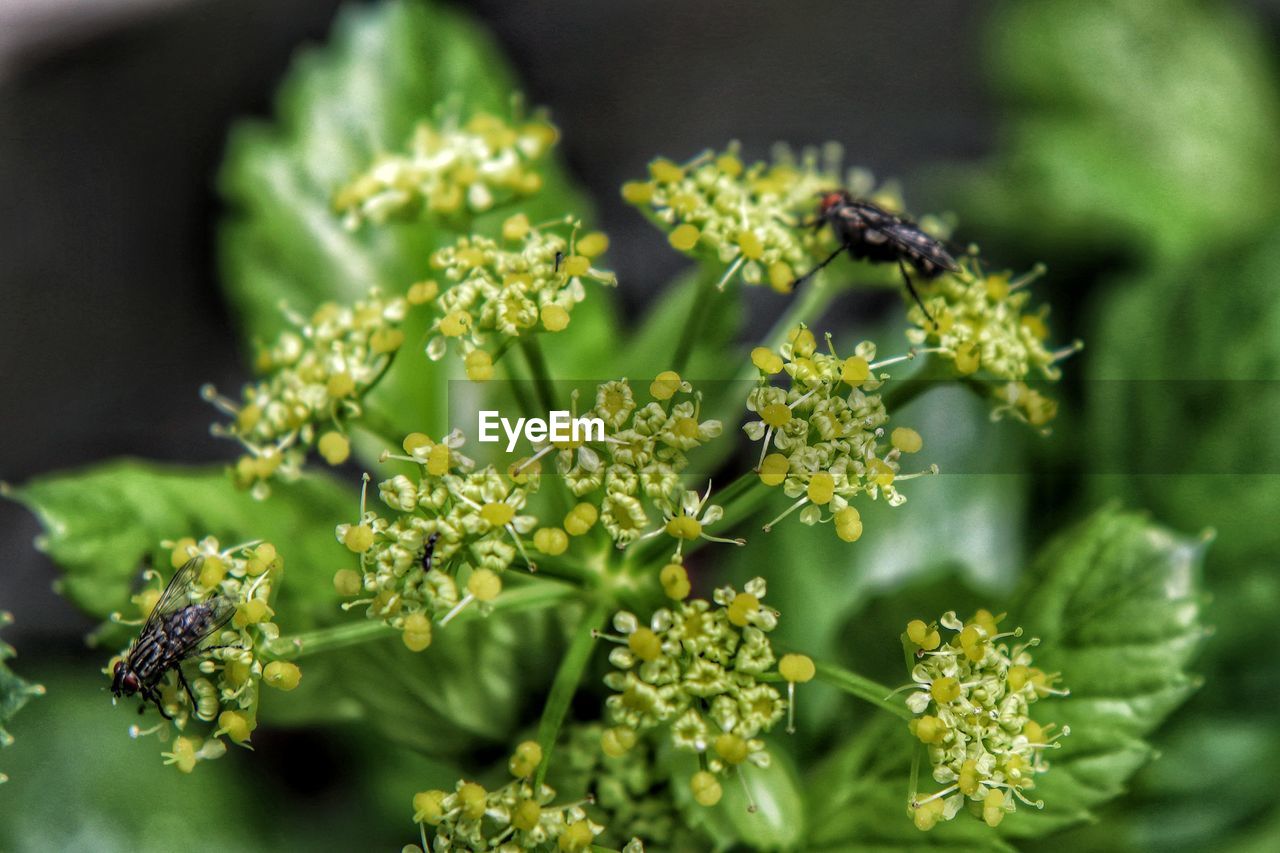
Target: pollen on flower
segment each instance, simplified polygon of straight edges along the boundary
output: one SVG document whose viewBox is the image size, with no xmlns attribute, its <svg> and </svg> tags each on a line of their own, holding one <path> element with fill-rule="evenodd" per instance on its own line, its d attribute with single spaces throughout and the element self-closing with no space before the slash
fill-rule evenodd
<svg viewBox="0 0 1280 853">
<path fill-rule="evenodd" d="M 531 776 L 543 759 L 543 752 L 539 744 L 535 741 L 525 741 L 518 745 L 514 753 L 509 760 L 509 768 L 511 773 L 518 778 Z"/>
<path fill-rule="evenodd" d="M 464 357 L 464 362 L 467 378 L 472 381 L 481 382 L 491 380 L 494 374 L 494 370 L 492 356 L 486 351 L 477 349 L 470 352 Z"/>
<path fill-rule="evenodd" d="M 330 431 L 321 436 L 317 444 L 317 451 L 328 464 L 336 466 L 346 462 L 350 455 L 350 441 L 342 433 L 335 431 Z"/>
<path fill-rule="evenodd" d="M 445 283 L 435 302 L 441 314 L 431 327 L 426 354 L 435 361 L 443 358 L 452 340 L 466 358 L 476 358 L 475 352 L 483 351 L 490 360 L 502 342 L 536 333 L 540 326 L 553 332 L 567 328 L 573 308 L 586 298 L 586 281 L 613 286 L 617 279 L 612 273 L 595 268 L 587 254 L 573 254 L 577 223 L 570 217 L 547 225 L 529 226 L 526 221 L 506 230 L 506 244 L 478 235 L 466 236 L 432 254 L 431 264 L 441 272 Z"/>
<path fill-rule="evenodd" d="M 402 632 L 402 641 L 406 647 L 415 652 L 421 652 L 431 645 L 432 638 L 432 629 L 430 619 L 423 612 L 416 612 L 405 617 Z"/>
<path fill-rule="evenodd" d="M 201 389 L 202 396 L 230 418 L 230 422 L 213 426 L 214 434 L 236 440 L 247 450 L 231 470 L 238 486 L 252 489 L 255 496 L 263 499 L 269 492 L 268 480 L 275 477 L 290 479 L 298 477 L 307 451 L 314 447 L 330 465 L 342 464 L 351 452 L 344 425 L 364 415 L 362 398 L 380 380 L 404 339 L 399 327 L 409 306 L 404 298 L 384 298 L 375 289 L 363 300 L 344 306 L 327 302 L 306 318 L 286 308 L 285 313 L 291 327 L 259 355 L 258 367 L 265 377 L 244 387 L 239 403 L 223 397 L 210 385 Z"/>
<path fill-rule="evenodd" d="M 690 594 L 691 586 L 685 567 L 678 563 L 672 563 L 665 566 L 659 573 L 659 581 L 665 593 L 668 597 L 677 601 L 683 600 Z"/>
<path fill-rule="evenodd" d="M 229 739 L 238 744 L 243 744 L 248 741 L 252 732 L 256 726 L 256 721 L 243 711 L 228 710 L 221 713 L 218 717 L 218 732 L 225 733 Z"/>
<path fill-rule="evenodd" d="M 564 553 L 569 545 L 569 537 L 564 529 L 557 527 L 545 527 L 537 529 L 533 538 L 534 546 L 541 552 L 550 556 L 557 556 Z"/>
<path fill-rule="evenodd" d="M 1048 735 L 1053 725 L 1043 726 L 1029 717 L 1029 705 L 1048 694 L 1066 695 L 1052 686 L 1054 678 L 1031 666 L 1030 650 L 1037 641 L 1007 642 L 1022 636 L 1021 628 L 1000 633 L 997 624 L 1001 618 L 981 609 L 965 623 L 950 611 L 937 622 L 910 621 L 904 637 L 916 650 L 917 663 L 912 670 L 913 691 L 905 702 L 916 716 L 908 722 L 911 733 L 925 745 L 933 767 L 932 778 L 944 788 L 930 795 L 913 794 L 909 810 L 918 828 L 928 830 L 942 820 L 953 819 L 966 799 L 989 826 L 995 827 L 1019 802 L 1039 808 L 1042 803 L 1028 799 L 1025 793 L 1034 787 L 1034 776 L 1049 770 L 1045 755 L 1067 731 Z M 938 624 L 952 634 L 943 643 Z"/>
<path fill-rule="evenodd" d="M 890 376 L 876 372 L 874 343 L 863 341 L 851 356 L 839 357 L 829 334 L 822 352 L 812 331 L 800 325 L 790 331 L 785 344 L 774 355 L 781 365 L 777 380 L 765 370 L 745 403 L 758 418 L 742 427 L 750 438 L 762 443 L 757 470 L 766 486 L 780 485 L 793 503 L 765 527 L 766 531 L 796 511 L 804 524 L 832 523 L 839 538 L 850 543 L 862 537 L 861 515 L 850 503 L 861 494 L 870 499 L 884 499 L 892 506 L 899 506 L 907 499 L 895 484 L 926 472 L 901 472 L 899 460 L 902 454 L 920 450 L 924 442 L 914 430 L 898 427 L 885 442 L 889 417 L 878 389 Z M 765 361 L 765 354 L 758 354 L 757 366 Z M 907 360 L 910 355 L 884 363 Z"/>
<path fill-rule="evenodd" d="M 423 280 L 415 283 L 411 285 L 407 293 L 406 297 L 410 305 L 416 306 L 425 304 L 435 299 L 439 291 L 439 287 L 437 282 L 433 280 Z"/>
<path fill-rule="evenodd" d="M 722 152 L 704 152 L 683 165 L 661 157 L 649 163 L 650 181 L 625 183 L 622 192 L 624 199 L 645 211 L 650 220 L 668 232 L 669 243 L 679 251 L 711 256 L 726 266 L 721 288 L 737 276 L 750 285 L 766 284 L 781 292 L 789 292 L 797 270 L 808 269 L 827 253 L 826 237 L 803 225 L 813 216 L 814 196 L 820 191 L 845 183 L 835 145 L 820 151 L 809 148 L 797 155 L 780 147 L 771 162 L 743 163 L 735 143 Z"/>
<path fill-rule="evenodd" d="M 601 747 L 603 752 L 610 757 L 619 757 L 625 754 L 634 747 L 637 739 L 635 730 L 622 726 L 605 729 L 601 735 Z"/>
<path fill-rule="evenodd" d="M 650 385 L 650 394 L 654 399 L 663 401 L 668 400 L 675 395 L 677 391 L 682 390 L 682 384 L 679 374 L 673 371 L 662 371 Z"/>
<path fill-rule="evenodd" d="M 484 602 L 490 602 L 497 598 L 502 589 L 502 580 L 493 570 L 482 568 L 473 572 L 467 583 L 468 592 L 478 600 Z"/>
<path fill-rule="evenodd" d="M 656 612 L 646 625 L 629 612 L 616 614 L 613 624 L 623 637 L 605 636 L 620 644 L 609 656 L 615 669 L 604 681 L 613 693 L 605 703 L 615 729 L 606 730 L 601 743 L 607 755 L 621 754 L 632 746 L 619 740 L 621 732 L 632 743 L 637 734 L 656 729 L 677 749 L 700 754 L 705 775 L 694 776 L 695 799 L 709 806 L 719 800 L 719 780 L 744 762 L 766 767 L 770 759 L 761 736 L 782 720 L 790 703 L 771 682 L 779 678 L 767 633 L 776 626 L 778 615 L 761 604 L 766 592 L 764 580 L 756 578 L 742 593 L 728 586 L 715 591 L 714 600 L 688 599 Z M 806 670 L 798 655 L 786 665 L 786 673 L 802 680 Z"/>
<path fill-rule="evenodd" d="M 1056 403 L 1038 392 L 1018 393 L 1034 375 L 1045 381 L 1055 381 L 1061 377 L 1060 362 L 1079 349 L 1080 343 L 1058 350 L 1048 349 L 1047 306 L 1028 312 L 1031 293 L 1028 285 L 1044 272 L 1041 267 L 1012 281 L 1007 273 L 984 273 L 975 256 L 961 260 L 961 270 L 921 284 L 921 296 L 934 321 L 930 323 L 918 305 L 909 306 L 908 317 L 917 326 L 906 333 L 910 343 L 928 346 L 937 357 L 951 361 L 958 376 L 976 376 L 991 381 L 991 396 L 997 401 L 996 414 L 1009 413 L 1037 428 L 1045 425 L 1056 415 Z"/>
<path fill-rule="evenodd" d="M 534 194 L 543 185 L 538 170 L 558 135 L 554 127 L 542 118 L 509 120 L 479 112 L 463 123 L 457 116 L 449 116 L 436 123 L 422 123 L 417 128 L 406 153 L 384 155 L 337 192 L 333 204 L 352 230 L 367 221 L 380 224 L 394 217 L 406 217 L 425 211 L 438 216 L 451 216 L 463 211 L 479 214 L 504 202 Z"/>
<path fill-rule="evenodd" d="M 598 418 L 604 425 L 604 436 L 589 435 L 576 440 L 539 443 L 534 454 L 511 469 L 518 478 L 547 462 L 578 501 L 562 520 L 561 527 L 570 538 L 584 536 L 599 523 L 620 549 L 637 540 L 670 532 L 682 542 L 692 538 L 712 538 L 704 530 L 721 516 L 720 508 L 706 503 L 706 498 L 682 488 L 680 474 L 689 465 L 686 454 L 722 434 L 721 422 L 701 418 L 702 395 L 673 371 L 665 371 L 650 382 L 651 402 L 641 404 L 627 380 L 610 381 L 596 386 L 594 406 L 581 413 L 578 390 L 570 395 L 570 415 Z M 655 515 L 662 520 L 655 528 Z"/>
<path fill-rule="evenodd" d="M 574 506 L 566 516 L 564 520 L 564 529 L 570 536 L 580 536 L 586 534 L 596 522 L 599 516 L 599 512 L 593 504 L 582 502 Z"/>
<path fill-rule="evenodd" d="M 384 452 L 383 459 L 416 465 L 416 474 L 398 474 L 378 484 L 377 495 L 392 512 L 386 516 L 368 507 L 367 493 L 361 498 L 359 522 L 337 525 L 334 536 L 358 557 L 358 565 L 335 576 L 335 587 L 350 600 L 342 607 L 366 606 L 366 614 L 399 631 L 407 647 L 416 651 L 430 645 L 432 625 L 445 625 L 468 606 L 485 616 L 504 587 L 502 575 L 515 561 L 531 568 L 529 545 L 549 553 L 567 548 L 568 535 L 558 528 L 539 528 L 538 519 L 524 510 L 540 481 L 537 467 L 527 467 L 518 474 L 490 465 L 480 468 L 460 450 L 465 440 L 459 430 L 438 439 L 412 432 L 401 442 L 405 455 Z"/>
<path fill-rule="evenodd" d="M 922 449 L 923 441 L 918 432 L 913 429 L 905 427 L 894 428 L 891 437 L 892 446 L 903 453 L 916 453 Z"/>
<path fill-rule="evenodd" d="M 263 671 L 263 681 L 274 688 L 284 691 L 291 691 L 297 687 L 301 679 L 301 672 L 298 666 L 290 662 L 284 661 L 272 661 L 266 665 Z"/>
<path fill-rule="evenodd" d="M 545 784 L 535 785 L 531 779 L 542 759 L 542 750 L 536 742 L 526 741 L 517 747 L 509 762 L 510 772 L 515 778 L 500 787 L 490 790 L 474 782 L 459 780 L 452 791 L 430 790 L 420 792 L 413 797 L 413 819 L 429 829 L 434 838 L 430 850 L 546 850 L 586 851 L 606 828 L 588 818 L 582 802 L 556 804 L 556 790 Z"/>
</svg>

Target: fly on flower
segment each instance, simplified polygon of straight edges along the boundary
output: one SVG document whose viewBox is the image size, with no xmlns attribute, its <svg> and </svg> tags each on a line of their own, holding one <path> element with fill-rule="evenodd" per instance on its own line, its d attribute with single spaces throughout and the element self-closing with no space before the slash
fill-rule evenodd
<svg viewBox="0 0 1280 853">
<path fill-rule="evenodd" d="M 945 272 L 960 272 L 958 264 L 943 244 L 926 233 L 914 223 L 893 214 L 868 201 L 856 199 L 847 191 L 839 190 L 823 194 L 814 223 L 816 228 L 828 224 L 840 245 L 832 254 L 793 283 L 794 287 L 823 268 L 845 251 L 854 259 L 876 262 L 897 262 L 908 291 L 928 319 L 933 322 L 913 284 L 907 270 L 909 264 L 922 278 L 931 279 Z"/>
<path fill-rule="evenodd" d="M 191 701 L 192 709 L 197 707 L 196 698 L 181 669 L 182 661 L 197 652 L 201 643 L 228 622 L 236 610 L 235 604 L 226 596 L 217 595 L 200 602 L 192 602 L 188 594 L 193 579 L 197 577 L 204 561 L 204 557 L 198 556 L 186 562 L 173 576 L 142 627 L 139 636 L 122 660 L 115 664 L 112 691 L 117 698 L 137 694 L 154 703 L 163 717 L 172 719 L 161 704 L 158 685 L 168 671 L 173 669 Z"/>
</svg>

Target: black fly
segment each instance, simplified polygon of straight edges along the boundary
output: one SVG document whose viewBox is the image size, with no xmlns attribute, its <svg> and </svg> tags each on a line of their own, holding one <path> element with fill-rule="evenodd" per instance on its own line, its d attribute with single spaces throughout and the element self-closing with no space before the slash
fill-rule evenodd
<svg viewBox="0 0 1280 853">
<path fill-rule="evenodd" d="M 141 629 L 139 636 L 123 659 L 116 664 L 111 690 L 116 697 L 128 697 L 137 694 L 154 703 L 163 717 L 171 719 L 160 702 L 159 683 L 170 669 L 175 671 L 194 708 L 196 699 L 181 669 L 183 660 L 195 653 L 202 642 L 227 623 L 236 610 L 235 604 L 226 596 L 215 596 L 201 602 L 191 603 L 187 593 L 191 583 L 203 564 L 203 557 L 195 557 L 183 565 L 172 578 Z"/>
<path fill-rule="evenodd" d="M 908 291 L 930 322 L 934 322 L 916 290 L 907 271 L 908 264 L 923 278 L 931 279 L 945 272 L 959 272 L 959 266 L 943 244 L 920 229 L 916 224 L 890 213 L 867 201 L 856 199 L 849 192 L 841 190 L 823 194 L 814 224 L 817 228 L 828 223 L 840 245 L 830 256 L 792 284 L 797 285 L 830 263 L 846 250 L 853 259 L 877 262 L 896 262 L 901 270 Z"/>
</svg>

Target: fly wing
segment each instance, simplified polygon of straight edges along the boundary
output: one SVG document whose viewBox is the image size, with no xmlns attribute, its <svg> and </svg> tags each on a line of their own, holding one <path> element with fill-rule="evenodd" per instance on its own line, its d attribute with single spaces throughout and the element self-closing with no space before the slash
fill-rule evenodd
<svg viewBox="0 0 1280 853">
<path fill-rule="evenodd" d="M 953 272 L 959 271 L 959 266 L 943 244 L 926 233 L 915 224 L 885 213 L 879 219 L 867 218 L 867 228 L 883 236 L 885 241 L 899 250 L 922 274 L 930 271 L 920 267 L 922 262 L 926 262 L 938 269 Z"/>
<path fill-rule="evenodd" d="M 198 574 L 203 564 L 203 556 L 195 556 L 182 565 L 170 580 L 147 619 L 141 633 L 144 634 L 161 624 L 164 618 L 182 608 L 193 603 L 189 594 L 191 582 Z"/>
<path fill-rule="evenodd" d="M 216 596 L 203 603 L 209 609 L 208 622 L 202 627 L 201 640 L 219 631 L 232 617 L 237 610 L 235 602 L 225 596 Z"/>
</svg>

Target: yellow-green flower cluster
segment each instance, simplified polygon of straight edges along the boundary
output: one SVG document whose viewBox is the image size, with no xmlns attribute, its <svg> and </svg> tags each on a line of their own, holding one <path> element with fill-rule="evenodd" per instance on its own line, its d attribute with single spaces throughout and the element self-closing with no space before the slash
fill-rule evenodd
<svg viewBox="0 0 1280 853">
<path fill-rule="evenodd" d="M 473 781 L 459 780 L 452 791 L 430 790 L 419 792 L 413 797 L 414 821 L 424 826 L 424 841 L 428 826 L 433 837 L 429 848 L 438 853 L 450 851 L 496 851 L 506 853 L 565 851 L 588 851 L 604 827 L 588 818 L 583 803 L 552 805 L 557 793 L 547 784 L 535 785 L 533 776 L 542 758 L 542 750 L 536 742 L 526 741 L 518 746 L 507 765 L 515 779 L 492 791 Z"/>
<path fill-rule="evenodd" d="M 269 659 L 263 647 L 280 636 L 271 602 L 284 571 L 284 559 L 270 543 L 257 542 L 225 548 L 212 536 L 197 541 L 191 537 L 162 544 L 171 549 L 171 564 L 175 570 L 194 561 L 187 587 L 180 591 L 191 604 L 218 596 L 228 599 L 236 608 L 228 623 L 204 643 L 213 648 L 199 661 L 199 676 L 188 680 L 196 701 L 194 705 L 175 673 L 168 673 L 158 688 L 164 710 L 172 719 L 145 729 L 132 725 L 130 736 L 156 735 L 166 742 L 171 734 L 177 734 L 163 758 L 182 772 L 191 773 L 199 761 L 220 758 L 226 751 L 225 739 L 248 748 L 251 734 L 256 727 L 260 684 L 286 691 L 296 688 L 302 676 L 299 667 L 292 662 Z M 131 620 L 117 613 L 111 621 L 140 626 L 159 602 L 164 586 L 157 572 L 147 571 L 151 584 L 132 598 L 140 618 Z M 110 674 L 128 652 L 127 648 L 111 659 L 104 673 Z"/>
<path fill-rule="evenodd" d="M 760 374 L 760 383 L 749 395 L 746 408 L 758 418 L 743 426 L 750 439 L 762 442 L 758 472 L 765 485 L 778 486 L 795 502 L 765 530 L 798 509 L 803 524 L 833 523 L 838 537 L 853 543 L 862 535 L 861 516 L 851 501 L 860 494 L 873 499 L 883 498 L 894 507 L 906 501 L 895 484 L 918 475 L 900 473 L 900 457 L 922 449 L 921 436 L 910 428 L 896 428 L 885 441 L 889 418 L 878 390 L 889 375 L 876 371 L 889 362 L 875 363 L 876 347 L 869 340 L 860 343 L 849 357 L 840 358 L 827 335 L 827 352 L 819 351 L 812 332 L 802 326 L 793 330 L 778 352 L 759 346 L 750 355 Z M 773 383 L 785 375 L 790 382 L 787 388 Z"/>
<path fill-rule="evenodd" d="M 555 127 L 543 119 L 512 123 L 487 113 L 478 113 L 461 126 L 454 118 L 438 124 L 423 123 L 418 126 L 406 154 L 386 154 L 337 193 L 332 204 L 349 228 L 357 228 L 364 220 L 379 224 L 394 216 L 413 215 L 423 210 L 440 216 L 481 213 L 506 202 L 536 193 L 544 183 L 538 167 L 559 137 Z"/>
<path fill-rule="evenodd" d="M 605 431 L 603 441 L 587 441 L 582 433 L 578 440 L 549 443 L 538 449 L 530 461 L 533 465 L 554 452 L 557 473 L 576 497 L 587 498 L 600 491 L 599 499 L 583 500 L 564 522 L 563 530 L 571 536 L 583 535 L 599 520 L 619 548 L 643 537 L 652 523 L 646 501 L 667 524 L 671 518 L 685 515 L 690 496 L 681 488 L 680 475 L 688 464 L 687 453 L 721 434 L 723 425 L 717 420 L 701 420 L 701 396 L 674 372 L 666 370 L 649 385 L 650 401 L 641 406 L 628 380 L 614 380 L 597 386 L 595 404 L 585 415 L 603 420 Z M 699 514 L 708 513 L 699 524 L 710 524 L 719 517 L 717 506 L 702 507 L 706 500 L 694 498 Z M 575 393 L 571 412 L 577 417 L 577 398 Z M 676 538 L 698 538 L 700 529 L 695 535 Z M 678 522 L 689 529 L 689 522 Z"/>
<path fill-rule="evenodd" d="M 338 593 L 354 599 L 343 607 L 367 606 L 367 615 L 401 631 L 406 646 L 418 652 L 431 643 L 432 623 L 443 624 L 472 603 L 484 610 L 499 596 L 503 586 L 501 574 L 519 558 L 529 566 L 522 539 L 536 527 L 536 517 L 522 513 L 529 493 L 537 490 L 538 476 L 534 469 L 514 477 L 489 466 L 476 470 L 474 462 L 458 451 L 464 440 L 457 430 L 438 442 L 421 433 L 410 434 L 403 442 L 404 454 L 390 457 L 418 465 L 417 476 L 396 475 L 378 484 L 379 497 L 395 514 L 389 519 L 368 508 L 364 492 L 358 521 L 337 525 L 336 538 L 359 559 L 358 569 L 341 569 L 333 580 Z"/>
<path fill-rule="evenodd" d="M 705 152 L 682 166 L 661 157 L 650 164 L 650 180 L 625 183 L 621 191 L 626 200 L 646 212 L 654 222 L 667 231 L 670 244 L 688 255 L 711 255 L 728 266 L 721 288 L 738 272 L 747 284 L 767 283 L 780 292 L 789 291 L 795 278 L 807 271 L 821 255 L 817 235 L 805 223 L 813 216 L 818 193 L 842 184 L 835 157 L 828 156 L 824 164 L 816 151 L 805 151 L 799 161 L 784 150 L 772 163 L 758 162 L 748 166 L 741 161 L 736 144 L 721 153 Z"/>
<path fill-rule="evenodd" d="M 930 352 L 951 362 L 957 375 L 1004 381 L 994 392 L 1001 402 L 996 413 L 1009 413 L 1037 428 L 1045 425 L 1056 415 L 1057 403 L 1026 384 L 1028 379 L 1057 381 L 1062 373 L 1057 363 L 1079 349 L 1079 344 L 1059 350 L 1048 349 L 1047 305 L 1028 311 L 1031 294 L 1027 286 L 1041 273 L 1040 269 L 1012 281 L 1007 273 L 986 274 L 973 259 L 962 259 L 960 273 L 942 275 L 931 282 L 916 282 L 932 322 L 913 301 L 908 308 L 908 317 L 917 327 L 908 330 L 907 337 L 913 344 L 929 346 Z"/>
<path fill-rule="evenodd" d="M 608 239 L 601 233 L 565 237 L 545 227 L 531 226 L 525 214 L 517 214 L 504 222 L 501 241 L 474 235 L 465 237 L 433 254 L 430 264 L 440 271 L 447 284 L 436 300 L 439 314 L 432 326 L 427 352 L 433 361 L 443 358 L 449 340 L 458 341 L 471 380 L 489 380 L 493 371 L 493 350 L 503 343 L 538 330 L 558 332 L 568 327 L 572 310 L 586 295 L 584 279 L 608 285 L 617 284 L 614 274 L 592 267 L 593 260 L 607 249 Z M 436 286 L 426 281 L 417 286 L 431 292 Z M 553 224 L 577 229 L 570 219 Z"/>
<path fill-rule="evenodd" d="M 1040 809 L 1044 803 L 1028 799 L 1023 793 L 1035 787 L 1034 776 L 1049 769 L 1044 755 L 1068 729 L 1050 735 L 1054 725 L 1041 725 L 1029 717 L 1029 706 L 1046 695 L 1067 695 L 1053 685 L 1058 678 L 1033 667 L 1029 651 L 1038 641 L 1002 642 L 1022 635 L 1021 629 L 1001 633 L 996 624 L 1003 618 L 981 609 L 966 623 L 950 611 L 934 624 L 915 619 L 907 625 L 905 639 L 919 661 L 912 670 L 913 689 L 905 703 L 916 716 L 909 724 L 912 733 L 927 746 L 934 781 L 944 787 L 926 796 L 913 794 L 908 810 L 919 829 L 928 830 L 940 820 L 951 820 L 968 800 L 971 810 L 994 828 L 1020 801 Z M 943 643 L 940 628 L 954 633 Z"/>
<path fill-rule="evenodd" d="M 640 733 L 663 726 L 674 748 L 699 753 L 704 768 L 690 780 L 696 801 L 710 806 L 720 799 L 720 778 L 745 761 L 764 768 L 771 759 L 760 736 L 783 718 L 789 702 L 764 677 L 774 672 L 775 656 L 767 635 L 778 623 L 778 614 L 761 604 L 767 589 L 763 578 L 755 578 L 740 592 L 728 586 L 715 590 L 714 603 L 695 598 L 656 612 L 646 626 L 633 614 L 623 611 L 614 616 L 613 626 L 620 636 L 605 635 L 620 645 L 609 656 L 616 671 L 605 676 L 605 683 L 615 693 L 605 701 L 613 727 L 605 731 L 601 746 L 608 755 L 620 755 L 633 747 Z"/>
<path fill-rule="evenodd" d="M 214 434 L 236 438 L 248 452 L 235 463 L 232 476 L 239 486 L 253 489 L 254 497 L 265 498 L 269 493 L 268 480 L 273 477 L 298 477 L 308 449 L 314 447 L 330 465 L 342 464 L 351 453 L 345 422 L 363 414 L 361 398 L 380 378 L 405 339 L 399 327 L 408 307 L 404 298 L 384 298 L 374 289 L 366 299 L 347 306 L 327 302 L 306 318 L 286 312 L 294 328 L 281 334 L 276 343 L 260 352 L 256 367 L 265 378 L 244 387 L 240 404 L 219 396 L 213 386 L 204 386 L 202 395 L 233 419 L 228 424 L 213 427 Z"/>
<path fill-rule="evenodd" d="M 588 791 L 592 801 L 587 813 L 600 816 L 607 828 L 595 841 L 598 846 L 624 850 L 637 849 L 640 837 L 656 850 L 696 850 L 706 845 L 705 838 L 685 825 L 670 789 L 671 775 L 667 767 L 659 762 L 657 752 L 649 738 L 641 737 L 622 755 L 609 755 L 602 748 L 606 729 L 600 722 L 570 725 L 563 744 L 557 747 L 556 763 L 552 770 L 563 790 Z"/>
</svg>

